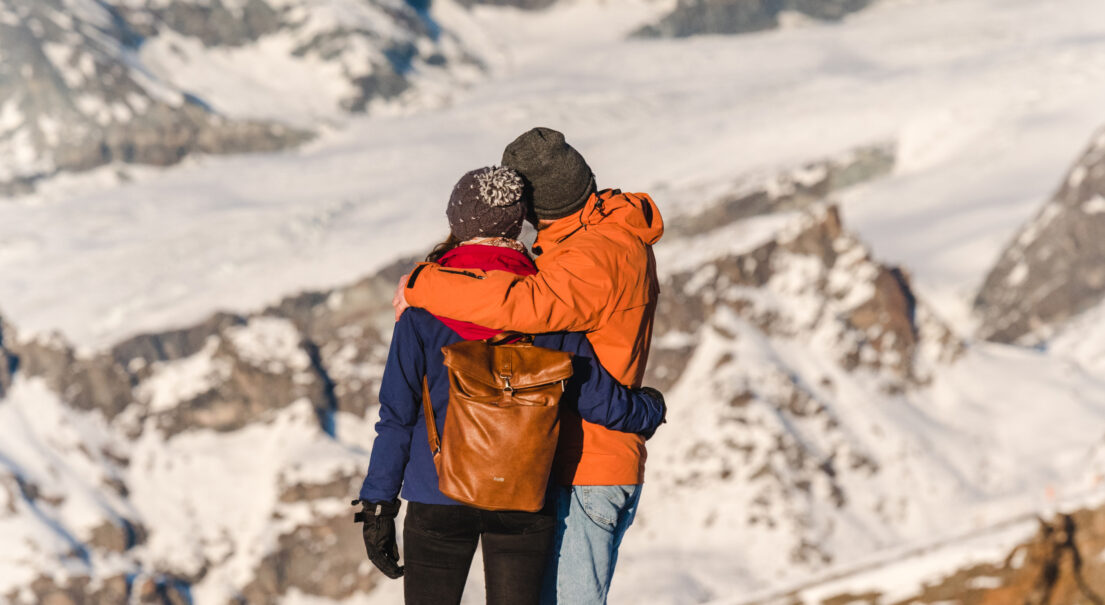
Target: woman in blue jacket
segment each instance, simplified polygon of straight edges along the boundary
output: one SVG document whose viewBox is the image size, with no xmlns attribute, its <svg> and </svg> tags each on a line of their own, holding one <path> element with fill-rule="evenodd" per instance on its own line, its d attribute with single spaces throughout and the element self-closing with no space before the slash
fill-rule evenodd
<svg viewBox="0 0 1105 605">
<path fill-rule="evenodd" d="M 421 309 L 407 309 L 396 324 L 380 391 L 380 415 L 369 468 L 360 493 L 364 538 L 370 560 L 390 578 L 404 576 L 405 602 L 409 605 L 449 605 L 459 603 L 476 547 L 482 537 L 487 603 L 517 605 L 538 604 L 542 575 L 554 535 L 555 520 L 551 512 L 487 511 L 460 504 L 439 492 L 438 478 L 426 437 L 426 420 L 422 412 L 423 377 L 427 383 L 439 433 L 443 433 L 450 388 L 443 361 L 442 347 L 456 342 L 492 337 L 496 331 L 472 324 L 434 316 Z M 521 177 L 508 168 L 484 168 L 467 173 L 455 186 L 447 208 L 451 234 L 428 258 L 446 267 L 536 273 L 536 267 L 517 239 L 525 216 Z M 649 434 L 664 420 L 664 402 L 653 389 L 630 390 L 616 381 L 600 366 L 584 333 L 552 333 L 534 336 L 534 345 L 573 353 L 573 374 L 560 401 L 587 420 L 615 430 Z M 408 505 L 404 529 L 404 566 L 400 567 L 394 520 L 398 512 L 400 489 Z"/>
</svg>

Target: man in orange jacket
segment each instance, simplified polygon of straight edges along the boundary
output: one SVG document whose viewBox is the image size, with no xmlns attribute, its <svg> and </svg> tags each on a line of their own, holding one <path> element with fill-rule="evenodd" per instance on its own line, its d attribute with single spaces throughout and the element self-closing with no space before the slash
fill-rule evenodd
<svg viewBox="0 0 1105 605">
<path fill-rule="evenodd" d="M 505 272 L 455 271 L 432 264 L 421 264 L 400 282 L 395 301 L 397 315 L 408 305 L 424 308 L 435 315 L 472 322 L 496 329 L 524 332 L 585 331 L 602 365 L 625 386 L 640 387 L 646 367 L 659 288 L 652 246 L 663 234 L 663 222 L 657 207 L 648 194 L 633 194 L 612 190 L 597 191 L 593 174 L 582 156 L 555 130 L 537 127 L 521 135 L 505 149 L 502 163 L 525 177 L 539 236 L 533 248 L 539 273 L 525 277 Z M 643 481 L 646 452 L 643 436 L 613 431 L 565 413 L 554 474 L 559 485 L 551 490 L 558 517 L 562 518 L 542 602 L 577 605 L 605 602 L 623 535 L 634 519 Z"/>
</svg>

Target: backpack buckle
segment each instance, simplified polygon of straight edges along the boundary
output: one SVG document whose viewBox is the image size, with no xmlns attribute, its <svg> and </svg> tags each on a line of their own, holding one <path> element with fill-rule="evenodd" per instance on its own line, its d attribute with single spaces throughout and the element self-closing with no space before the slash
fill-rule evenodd
<svg viewBox="0 0 1105 605">
<path fill-rule="evenodd" d="M 500 378 L 504 379 L 505 385 L 504 389 L 503 387 L 504 392 L 513 393 L 514 389 L 510 382 L 510 376 L 502 374 L 500 374 Z"/>
</svg>

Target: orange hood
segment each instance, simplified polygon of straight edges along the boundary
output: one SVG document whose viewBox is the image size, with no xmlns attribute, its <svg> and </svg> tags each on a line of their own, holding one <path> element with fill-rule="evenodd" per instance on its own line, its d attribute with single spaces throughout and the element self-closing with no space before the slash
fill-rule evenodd
<svg viewBox="0 0 1105 605">
<path fill-rule="evenodd" d="M 624 193 L 616 189 L 607 189 L 592 195 L 583 208 L 578 213 L 559 219 L 540 231 L 534 250 L 540 254 L 551 250 L 579 231 L 601 224 L 604 228 L 614 226 L 621 228 L 641 241 L 644 245 L 653 245 L 661 238 L 664 230 L 663 220 L 655 203 L 648 194 L 638 193 Z"/>
</svg>

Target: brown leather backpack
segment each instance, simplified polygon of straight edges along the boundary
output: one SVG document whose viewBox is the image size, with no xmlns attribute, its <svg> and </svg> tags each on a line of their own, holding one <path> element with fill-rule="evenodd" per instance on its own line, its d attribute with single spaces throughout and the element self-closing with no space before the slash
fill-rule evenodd
<svg viewBox="0 0 1105 605">
<path fill-rule="evenodd" d="M 423 403 L 429 443 L 438 475 L 440 492 L 459 502 L 484 510 L 514 510 L 534 512 L 542 508 L 559 433 L 559 405 L 565 382 L 572 374 L 571 354 L 532 345 L 532 337 L 504 334 L 491 339 L 459 342 L 443 347 L 450 391 L 443 436 L 438 435 L 427 384 L 424 379 Z"/>
</svg>

